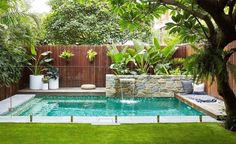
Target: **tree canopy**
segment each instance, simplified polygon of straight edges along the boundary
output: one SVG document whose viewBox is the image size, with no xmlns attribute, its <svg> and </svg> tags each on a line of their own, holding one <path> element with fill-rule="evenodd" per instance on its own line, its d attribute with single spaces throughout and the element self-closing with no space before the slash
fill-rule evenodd
<svg viewBox="0 0 236 144">
<path fill-rule="evenodd" d="M 90 3 L 82 3 L 77 0 L 65 1 L 51 0 L 52 12 L 48 15 L 44 21 L 46 34 L 45 42 L 55 44 L 101 44 L 120 43 L 124 43 L 129 40 L 131 40 L 135 38 L 140 39 L 148 39 L 150 34 L 150 24 L 146 23 L 141 29 L 135 30 L 131 32 L 124 28 L 122 29 L 119 24 L 120 18 L 118 15 L 111 12 L 111 9 L 107 2 L 103 1 L 94 0 Z"/>
</svg>

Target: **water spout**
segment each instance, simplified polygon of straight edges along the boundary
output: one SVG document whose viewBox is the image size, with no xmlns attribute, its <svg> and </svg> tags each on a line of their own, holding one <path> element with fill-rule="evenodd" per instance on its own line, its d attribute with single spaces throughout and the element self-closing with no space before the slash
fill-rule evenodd
<svg viewBox="0 0 236 144">
<path fill-rule="evenodd" d="M 133 99 L 130 100 L 124 99 L 124 96 L 128 96 L 132 98 L 134 98 L 135 92 L 135 79 L 133 78 L 119 78 L 120 83 L 120 87 L 121 97 L 122 98 L 121 103 L 133 104 L 139 102 L 137 101 L 136 101 Z M 124 87 L 128 88 L 128 90 L 124 91 Z M 129 95 L 125 95 L 125 92 L 127 92 L 128 94 Z"/>
</svg>

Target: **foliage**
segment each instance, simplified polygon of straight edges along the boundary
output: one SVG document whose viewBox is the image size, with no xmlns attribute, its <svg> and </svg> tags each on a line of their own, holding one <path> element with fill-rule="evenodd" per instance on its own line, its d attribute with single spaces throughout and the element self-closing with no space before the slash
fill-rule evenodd
<svg viewBox="0 0 236 144">
<path fill-rule="evenodd" d="M 87 58 L 88 58 L 90 62 L 94 61 L 95 58 L 97 54 L 97 52 L 92 49 L 91 48 L 88 52 L 87 50 Z"/>
<path fill-rule="evenodd" d="M 181 11 L 179 12 L 175 12 L 177 13 L 172 12 L 172 18 L 173 22 L 170 22 L 166 23 L 166 29 L 170 31 L 168 32 L 171 34 L 178 34 L 184 42 L 194 42 L 202 40 L 202 38 L 204 38 L 205 37 L 203 32 L 202 29 L 203 27 L 204 31 L 207 31 L 207 28 L 199 23 L 198 24 L 198 19 L 192 15 L 185 11 Z"/>
<path fill-rule="evenodd" d="M 110 2 L 112 5 L 113 11 L 117 13 L 121 17 L 121 21 L 120 24 L 122 28 L 128 28 L 132 31 L 136 30 L 137 28 L 141 28 L 143 27 L 152 21 L 154 17 L 159 18 L 167 9 L 166 7 L 159 4 L 156 4 L 152 5 L 152 3 L 146 0 L 137 1 L 133 1 L 119 0 L 120 1 L 114 0 L 110 0 Z"/>
<path fill-rule="evenodd" d="M 42 72 L 47 70 L 46 68 L 53 59 L 51 58 L 49 58 L 49 56 L 52 52 L 51 51 L 47 51 L 40 54 L 37 53 L 34 47 L 32 47 L 31 50 L 31 60 L 28 64 L 28 68 L 29 68 L 33 75 L 38 75 L 42 74 Z"/>
<path fill-rule="evenodd" d="M 69 61 L 70 58 L 74 56 L 74 55 L 71 51 L 67 50 L 65 50 L 58 56 L 61 58 L 67 61 Z"/>
<path fill-rule="evenodd" d="M 110 50 L 108 52 L 108 56 L 110 56 L 112 61 L 112 65 L 109 67 L 114 70 L 116 74 L 152 74 L 152 71 L 154 71 L 154 74 L 175 74 L 178 72 L 182 73 L 181 72 L 182 69 L 179 68 L 180 63 L 176 64 L 174 64 L 173 55 L 177 49 L 176 45 L 179 41 L 178 37 L 177 39 L 171 41 L 166 47 L 161 47 L 157 39 L 155 37 L 154 39 L 154 43 L 152 46 L 148 46 L 148 45 L 138 41 L 134 41 L 134 47 L 132 48 L 125 47 L 120 52 L 115 45 L 108 49 Z M 129 64 L 133 63 L 135 67 L 131 69 L 132 68 L 128 68 Z M 174 68 L 180 70 L 175 72 Z"/>
<path fill-rule="evenodd" d="M 111 12 L 111 9 L 107 2 L 95 0 L 93 0 L 89 3 L 82 3 L 77 0 L 73 0 L 69 1 L 61 2 L 58 0 L 51 0 L 52 10 L 50 14 L 46 18 L 44 21 L 45 29 L 46 27 L 45 41 L 46 43 L 57 44 L 103 44 L 120 43 L 124 43 L 128 40 L 132 40 L 134 38 L 140 38 L 147 39 L 150 34 L 150 25 L 147 24 L 143 26 L 143 28 L 135 30 L 132 34 L 127 29 L 122 29 L 119 25 L 120 18 L 115 14 Z"/>
<path fill-rule="evenodd" d="M 204 80 L 208 80 L 210 79 L 212 83 L 214 81 L 216 77 L 220 75 L 225 65 L 224 61 L 222 61 L 222 59 L 228 52 L 221 49 L 216 49 L 214 52 L 213 50 L 206 47 L 200 47 L 193 45 L 192 46 L 192 47 L 195 51 L 195 53 L 186 59 L 185 66 L 188 72 L 193 75 L 195 80 L 198 81 L 203 79 Z M 229 62 L 226 65 L 233 74 L 235 76 L 236 76 L 235 74 L 236 66 Z M 225 73 L 226 78 L 227 77 L 227 73 Z M 236 80 L 236 77 L 233 78 L 235 78 Z"/>
<path fill-rule="evenodd" d="M 21 73 L 27 61 L 26 56 L 26 51 L 23 49 L 17 48 L 7 49 L 9 48 L 0 47 L 0 87 L 3 86 L 9 86 L 14 83 L 15 83 L 20 79 L 21 75 Z"/>
<path fill-rule="evenodd" d="M 49 82 L 50 77 L 49 76 L 45 76 L 42 78 L 42 82 L 45 84 Z"/>
<path fill-rule="evenodd" d="M 24 1 L 21 0 L 17 1 L 13 0 L 9 1 L 3 0 L 0 3 L 0 56 L 1 69 L 0 72 L 0 86 L 8 86 L 15 83 L 20 79 L 22 70 L 27 63 L 28 56 L 26 54 L 26 49 L 34 46 L 36 42 L 37 32 L 37 18 L 26 11 Z"/>
<path fill-rule="evenodd" d="M 135 43 L 133 51 L 131 54 L 135 60 L 135 65 L 137 66 L 139 75 L 140 74 L 148 74 L 151 69 L 154 69 L 154 74 L 172 74 L 169 72 L 173 69 L 171 65 L 172 63 L 172 59 L 173 55 L 176 51 L 177 50 L 176 45 L 179 41 L 179 39 L 177 38 L 172 40 L 170 44 L 169 42 L 168 45 L 164 47 L 161 47 L 157 39 L 155 38 L 152 46 L 147 46 L 145 47 L 142 43 L 136 42 Z M 133 49 L 130 49 L 130 53 L 132 50 Z"/>
<path fill-rule="evenodd" d="M 56 80 L 59 76 L 59 72 L 58 68 L 51 66 L 50 66 L 46 69 L 48 70 L 47 75 L 50 79 L 52 79 Z"/>
<path fill-rule="evenodd" d="M 117 45 L 111 45 L 113 46 L 108 46 L 108 50 L 107 55 L 111 58 L 112 62 L 111 66 L 110 67 L 116 75 L 123 75 L 132 73 L 128 67 L 128 63 L 130 62 L 130 58 L 131 58 L 129 54 L 127 52 L 127 47 L 123 48 L 120 52 L 118 49 L 116 46 Z"/>
</svg>

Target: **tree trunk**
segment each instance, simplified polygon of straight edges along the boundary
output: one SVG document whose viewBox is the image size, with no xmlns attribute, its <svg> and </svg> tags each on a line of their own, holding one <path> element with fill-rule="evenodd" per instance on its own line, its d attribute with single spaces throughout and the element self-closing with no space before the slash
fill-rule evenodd
<svg viewBox="0 0 236 144">
<path fill-rule="evenodd" d="M 228 72 L 226 66 L 226 64 L 222 71 L 217 77 L 217 82 L 218 86 L 217 89 L 219 94 L 223 97 L 226 109 L 226 113 L 227 115 L 225 123 L 225 127 L 228 129 L 236 131 L 236 97 L 228 82 L 229 78 L 228 77 Z"/>
</svg>

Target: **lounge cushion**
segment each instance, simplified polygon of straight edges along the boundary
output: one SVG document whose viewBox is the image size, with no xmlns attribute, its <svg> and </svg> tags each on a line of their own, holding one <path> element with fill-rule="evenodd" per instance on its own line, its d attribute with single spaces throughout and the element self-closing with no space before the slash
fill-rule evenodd
<svg viewBox="0 0 236 144">
<path fill-rule="evenodd" d="M 192 94 L 193 92 L 193 84 L 192 86 L 193 81 L 191 80 L 187 80 L 185 81 L 181 81 L 183 88 L 184 93 L 187 94 Z"/>
<path fill-rule="evenodd" d="M 83 84 L 82 86 L 81 84 L 81 89 L 87 90 L 96 89 L 96 86 L 93 84 Z"/>
<path fill-rule="evenodd" d="M 203 95 L 205 94 L 204 89 L 204 83 L 200 83 L 202 84 L 193 84 L 193 92 L 194 94 Z"/>
</svg>

